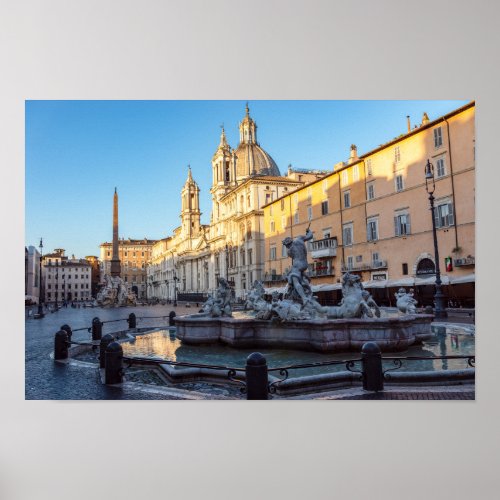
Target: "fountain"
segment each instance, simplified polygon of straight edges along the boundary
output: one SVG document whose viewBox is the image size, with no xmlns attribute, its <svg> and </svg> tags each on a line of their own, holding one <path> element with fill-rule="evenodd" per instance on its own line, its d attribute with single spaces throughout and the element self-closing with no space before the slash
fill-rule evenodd
<svg viewBox="0 0 500 500">
<path fill-rule="evenodd" d="M 282 299 L 275 293 L 270 302 L 266 300 L 264 288 L 260 282 L 255 282 L 248 296 L 244 312 L 232 313 L 229 286 L 223 278 L 219 278 L 219 286 L 214 297 L 208 299 L 201 313 L 176 317 L 177 337 L 185 344 L 204 344 L 221 343 L 240 348 L 268 347 L 336 352 L 360 351 L 364 343 L 371 341 L 376 342 L 382 350 L 387 352 L 404 351 L 411 345 L 418 344 L 432 337 L 431 324 L 434 315 L 416 314 L 413 296 L 400 291 L 398 308 L 403 314 L 397 317 L 382 317 L 380 310 L 368 291 L 364 290 L 359 276 L 346 272 L 342 279 L 342 300 L 337 306 L 321 306 L 312 292 L 309 278 L 306 272 L 308 268 L 306 242 L 312 239 L 312 234 L 308 228 L 306 234 L 293 238 L 287 237 L 283 242 L 293 263 L 287 277 L 287 289 Z"/>
<path fill-rule="evenodd" d="M 129 285 L 119 276 L 113 276 L 105 275 L 105 285 L 99 292 L 97 296 L 97 304 L 102 307 L 109 307 L 132 306 L 136 306 L 136 296 Z"/>
</svg>

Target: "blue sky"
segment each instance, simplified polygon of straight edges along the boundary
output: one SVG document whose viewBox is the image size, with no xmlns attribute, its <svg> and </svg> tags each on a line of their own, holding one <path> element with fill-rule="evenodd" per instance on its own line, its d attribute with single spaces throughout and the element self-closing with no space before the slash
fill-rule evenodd
<svg viewBox="0 0 500 500">
<path fill-rule="evenodd" d="M 99 244 L 112 239 L 112 202 L 115 185 L 118 189 L 120 208 L 120 237 L 160 239 L 167 236 L 179 225 L 180 191 L 187 176 L 187 165 L 191 165 L 193 176 L 200 186 L 200 200 L 203 223 L 209 223 L 210 211 L 211 158 L 219 143 L 220 125 L 224 124 L 229 144 L 235 148 L 238 144 L 238 124 L 245 114 L 245 101 L 26 101 L 26 210 L 25 245 L 38 245 L 40 237 L 44 237 L 44 253 L 56 248 L 66 248 L 67 254 L 79 257 L 99 254 Z M 465 104 L 468 100 L 456 101 L 249 101 L 250 113 L 258 125 L 258 139 L 261 145 L 275 160 L 283 175 L 289 163 L 298 168 L 332 169 L 334 164 L 348 157 L 350 144 L 356 144 L 361 155 L 407 131 L 406 115 L 410 115 L 412 125 L 421 122 L 422 113 L 426 111 L 432 120 Z"/>
</svg>

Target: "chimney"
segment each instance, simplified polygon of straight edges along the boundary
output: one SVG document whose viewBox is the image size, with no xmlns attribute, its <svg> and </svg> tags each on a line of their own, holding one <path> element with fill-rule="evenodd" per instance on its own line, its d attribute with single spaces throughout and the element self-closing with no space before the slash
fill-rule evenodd
<svg viewBox="0 0 500 500">
<path fill-rule="evenodd" d="M 423 113 L 422 121 L 422 125 L 425 125 L 429 123 L 430 121 L 428 116 L 426 112 Z"/>
<path fill-rule="evenodd" d="M 411 132 L 411 128 L 410 117 L 411 116 L 407 115 L 407 125 L 408 133 Z"/>
<path fill-rule="evenodd" d="M 357 150 L 357 146 L 353 144 L 352 143 L 350 150 L 350 156 L 348 162 L 350 164 L 357 160 L 358 160 Z"/>
</svg>

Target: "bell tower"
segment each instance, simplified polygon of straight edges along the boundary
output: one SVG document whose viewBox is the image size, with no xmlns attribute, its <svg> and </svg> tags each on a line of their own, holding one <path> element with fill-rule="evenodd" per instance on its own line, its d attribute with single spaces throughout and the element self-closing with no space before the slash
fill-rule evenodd
<svg viewBox="0 0 500 500">
<path fill-rule="evenodd" d="M 188 166 L 188 176 L 181 193 L 182 201 L 181 217 L 182 225 L 182 232 L 185 238 L 189 238 L 198 234 L 200 230 L 200 220 L 201 214 L 199 204 L 199 194 L 200 190 L 193 178 L 190 166 Z"/>
</svg>

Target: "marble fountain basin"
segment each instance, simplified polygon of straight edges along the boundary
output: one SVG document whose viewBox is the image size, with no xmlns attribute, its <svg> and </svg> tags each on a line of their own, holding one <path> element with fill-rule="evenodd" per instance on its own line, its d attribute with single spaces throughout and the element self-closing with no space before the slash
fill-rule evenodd
<svg viewBox="0 0 500 500">
<path fill-rule="evenodd" d="M 371 341 L 376 342 L 383 352 L 391 352 L 406 351 L 411 345 L 419 344 L 433 336 L 430 325 L 435 316 L 423 314 L 361 319 L 321 319 L 284 322 L 264 320 L 259 320 L 245 313 L 235 313 L 233 317 L 212 318 L 199 314 L 180 316 L 175 317 L 177 336 L 183 343 L 192 345 L 221 343 L 237 348 L 249 348 L 266 347 L 311 350 L 322 352 L 339 352 L 360 351 L 364 343 Z"/>
</svg>

